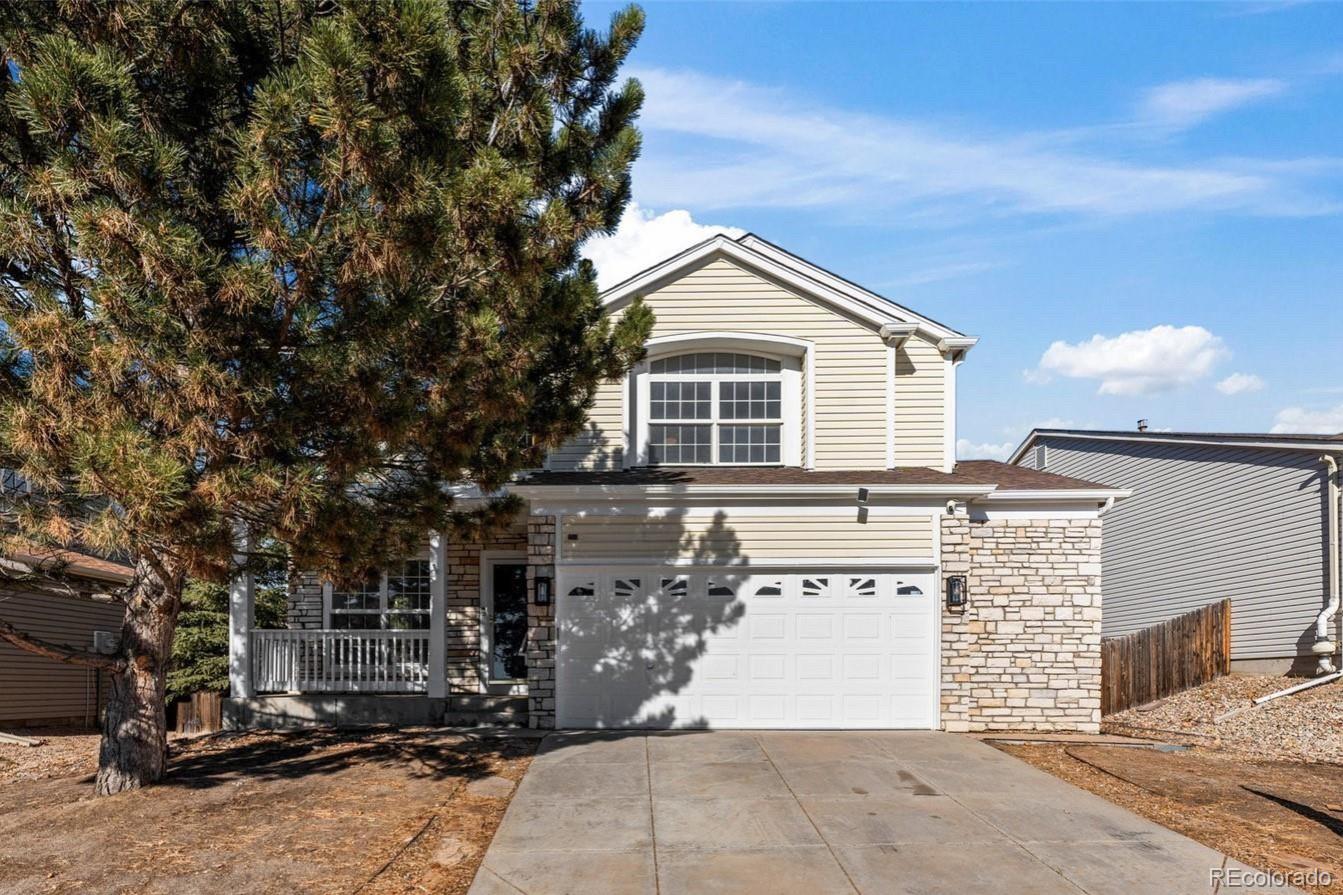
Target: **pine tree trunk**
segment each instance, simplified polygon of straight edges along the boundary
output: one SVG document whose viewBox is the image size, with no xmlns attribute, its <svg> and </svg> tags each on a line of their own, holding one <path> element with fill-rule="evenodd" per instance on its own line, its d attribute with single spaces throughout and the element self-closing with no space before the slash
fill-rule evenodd
<svg viewBox="0 0 1343 895">
<path fill-rule="evenodd" d="M 137 566 L 137 581 L 129 594 L 121 635 L 120 653 L 126 661 L 124 670 L 113 674 L 105 712 L 96 781 L 96 794 L 107 795 L 134 789 L 157 782 L 164 775 L 167 755 L 165 693 L 165 680 L 181 598 L 182 576 L 166 581 L 142 560 Z"/>
</svg>

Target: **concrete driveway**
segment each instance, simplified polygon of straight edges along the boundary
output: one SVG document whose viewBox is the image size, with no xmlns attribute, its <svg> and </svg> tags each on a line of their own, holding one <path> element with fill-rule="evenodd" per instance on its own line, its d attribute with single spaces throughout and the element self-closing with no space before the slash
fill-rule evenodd
<svg viewBox="0 0 1343 895">
<path fill-rule="evenodd" d="M 1027 765 L 972 738 L 940 733 L 896 732 L 731 732 L 595 734 L 563 733 L 547 737 L 511 804 L 470 891 L 472 895 L 755 893 L 786 895 L 1007 892 L 1134 895 L 1138 893 L 1294 892 L 1283 888 L 1223 885 L 1216 891 L 1210 873 L 1215 868 L 1247 869 L 1222 855 Z"/>
</svg>

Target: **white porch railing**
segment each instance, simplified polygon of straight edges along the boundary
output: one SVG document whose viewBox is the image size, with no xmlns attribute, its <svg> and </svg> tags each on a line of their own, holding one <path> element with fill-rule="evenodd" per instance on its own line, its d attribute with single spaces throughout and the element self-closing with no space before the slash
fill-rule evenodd
<svg viewBox="0 0 1343 895">
<path fill-rule="evenodd" d="M 251 646 L 253 682 L 256 692 L 341 692 L 386 693 L 427 692 L 430 663 L 430 630 L 288 630 L 253 630 Z"/>
</svg>

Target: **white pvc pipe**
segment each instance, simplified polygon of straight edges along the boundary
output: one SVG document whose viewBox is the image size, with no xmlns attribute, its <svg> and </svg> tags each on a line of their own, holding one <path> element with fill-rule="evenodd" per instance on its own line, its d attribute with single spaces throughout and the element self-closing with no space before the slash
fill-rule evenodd
<svg viewBox="0 0 1343 895">
<path fill-rule="evenodd" d="M 1320 460 L 1325 464 L 1327 478 L 1328 510 L 1327 553 L 1329 601 L 1316 618 L 1316 639 L 1312 650 L 1318 657 L 1317 674 L 1328 675 L 1337 671 L 1332 657 L 1339 645 L 1330 637 L 1329 624 L 1340 608 L 1340 564 L 1339 521 L 1340 503 L 1339 468 L 1337 460 L 1331 455 L 1325 454 Z"/>
<path fill-rule="evenodd" d="M 1278 698 L 1289 695 L 1343 678 L 1343 672 L 1333 672 L 1278 691 L 1266 695 L 1253 700 L 1253 705 L 1259 705 Z"/>
</svg>

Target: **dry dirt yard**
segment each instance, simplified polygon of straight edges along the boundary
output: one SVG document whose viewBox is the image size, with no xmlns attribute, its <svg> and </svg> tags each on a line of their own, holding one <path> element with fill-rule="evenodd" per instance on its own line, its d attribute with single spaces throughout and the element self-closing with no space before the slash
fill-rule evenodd
<svg viewBox="0 0 1343 895">
<path fill-rule="evenodd" d="M 174 742 L 166 781 L 152 788 L 105 798 L 93 797 L 91 782 L 97 738 L 68 732 L 23 731 L 46 740 L 39 748 L 0 744 L 0 890 L 10 895 L 34 893 L 339 893 L 466 892 L 515 788 L 529 764 L 537 741 L 523 736 L 468 736 L 424 729 L 229 733 Z"/>
<path fill-rule="evenodd" d="M 1147 737 L 1190 747 L 1177 753 L 1105 745 L 998 745 L 1003 749 L 1079 786 L 1254 867 L 1286 873 L 1326 869 L 1334 878 L 1331 885 L 1299 885 L 1309 892 L 1343 895 L 1343 685 L 1335 683 L 1249 709 L 1251 699 L 1302 681 L 1261 675 L 1220 679 L 1147 708 L 1131 710 L 1105 719 L 1105 732 Z M 1216 718 L 1242 708 L 1219 722 Z"/>
</svg>

